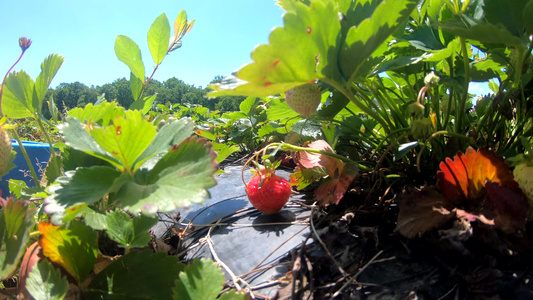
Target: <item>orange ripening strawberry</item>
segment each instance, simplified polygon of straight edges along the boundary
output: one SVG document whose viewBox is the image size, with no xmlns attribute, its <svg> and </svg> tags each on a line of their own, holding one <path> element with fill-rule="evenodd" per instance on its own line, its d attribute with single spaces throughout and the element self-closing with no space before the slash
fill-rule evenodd
<svg viewBox="0 0 533 300">
<path fill-rule="evenodd" d="M 286 102 L 290 108 L 299 114 L 303 116 L 307 116 L 311 115 L 315 113 L 321 101 L 321 94 L 320 89 L 316 83 L 308 83 L 303 85 L 296 87 L 286 92 L 285 97 Z"/>
<path fill-rule="evenodd" d="M 287 202 L 291 193 L 291 187 L 288 181 L 282 177 L 275 175 L 273 172 L 268 175 L 255 174 L 250 180 L 246 186 L 246 192 L 251 203 L 256 209 L 266 214 L 273 214 L 279 212 Z"/>
</svg>

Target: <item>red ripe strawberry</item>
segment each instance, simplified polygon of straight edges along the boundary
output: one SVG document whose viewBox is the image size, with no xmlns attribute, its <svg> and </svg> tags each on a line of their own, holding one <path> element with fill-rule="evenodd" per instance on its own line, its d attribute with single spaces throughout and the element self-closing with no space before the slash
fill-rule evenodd
<svg viewBox="0 0 533 300">
<path fill-rule="evenodd" d="M 286 102 L 289 106 L 293 110 L 303 116 L 307 116 L 311 115 L 316 112 L 317 108 L 321 101 L 321 93 L 319 88 L 316 83 L 309 83 L 296 87 L 286 92 L 285 97 Z"/>
<path fill-rule="evenodd" d="M 276 175 L 273 172 L 268 175 L 258 173 L 253 176 L 246 186 L 246 192 L 251 203 L 256 209 L 266 214 L 274 214 L 281 210 L 288 200 L 291 193 L 291 188 L 289 182 L 285 179 Z"/>
</svg>

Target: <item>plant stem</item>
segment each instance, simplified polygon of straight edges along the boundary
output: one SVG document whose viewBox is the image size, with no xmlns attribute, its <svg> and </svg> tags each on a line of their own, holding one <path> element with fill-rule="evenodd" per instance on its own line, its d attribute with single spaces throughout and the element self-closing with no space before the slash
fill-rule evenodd
<svg viewBox="0 0 533 300">
<path fill-rule="evenodd" d="M 468 50 L 466 46 L 466 42 L 465 38 L 461 37 L 460 40 L 464 66 L 465 70 L 465 80 L 463 90 L 463 94 L 460 100 L 459 110 L 456 111 L 457 115 L 457 121 L 455 125 L 455 133 L 463 133 L 463 128 L 462 124 L 464 111 L 465 106 L 468 95 L 469 79 L 470 74 L 469 61 Z"/>
<path fill-rule="evenodd" d="M 57 171 L 61 170 L 60 162 L 53 146 L 53 144 L 49 134 L 48 135 L 48 130 L 45 129 L 41 119 L 37 114 L 36 119 L 37 123 L 40 129 L 48 143 L 53 163 L 54 163 Z"/>
<path fill-rule="evenodd" d="M 296 146 L 291 144 L 283 143 L 272 143 L 265 147 L 265 150 L 280 147 L 280 149 L 292 151 L 303 151 L 311 153 L 315 153 L 332 157 L 336 158 L 344 162 L 349 162 L 356 163 L 361 170 L 366 171 L 370 171 L 371 169 L 348 158 L 333 152 L 316 149 L 305 147 Z"/>
<path fill-rule="evenodd" d="M 3 117 L 3 114 L 1 106 L 3 93 L 3 89 L 5 84 L 5 82 L 8 76 L 11 71 L 18 63 L 22 58 L 26 50 L 27 49 L 23 49 L 22 52 L 19 57 L 16 61 L 10 68 L 5 75 L 1 85 L 0 88 L 0 117 Z"/>
<path fill-rule="evenodd" d="M 21 151 L 28 165 L 28 167 L 32 175 L 34 181 L 37 187 L 41 187 L 39 178 L 28 155 L 26 150 L 20 138 L 16 129 L 11 131 L 13 132 L 13 133 Z"/>
<path fill-rule="evenodd" d="M 343 94 L 353 103 L 364 112 L 364 113 L 373 118 L 379 123 L 381 124 L 387 134 L 390 131 L 388 127 L 386 122 L 375 112 L 364 105 L 355 97 L 351 91 L 335 80 L 331 80 L 327 78 L 323 78 L 322 81 L 329 84 Z"/>
</svg>

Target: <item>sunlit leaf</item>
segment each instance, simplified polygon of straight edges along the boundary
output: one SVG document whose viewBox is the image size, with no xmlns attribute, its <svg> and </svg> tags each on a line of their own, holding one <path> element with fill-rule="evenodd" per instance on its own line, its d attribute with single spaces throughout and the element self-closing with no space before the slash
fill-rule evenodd
<svg viewBox="0 0 533 300">
<path fill-rule="evenodd" d="M 284 121 L 290 119 L 295 118 L 299 116 L 299 114 L 294 111 L 295 110 L 290 109 L 286 102 L 279 99 L 271 99 L 269 102 L 270 106 L 267 111 L 267 115 L 269 120 L 273 121 L 282 120 Z"/>
<path fill-rule="evenodd" d="M 123 211 L 119 210 L 115 210 L 108 213 L 105 216 L 107 233 L 111 239 L 118 243 L 120 247 L 129 248 L 146 247 L 150 241 L 151 237 L 148 230 L 156 224 L 158 220 L 157 218 L 140 215 L 131 218 L 130 215 Z"/>
<path fill-rule="evenodd" d="M 156 100 L 157 94 L 154 94 L 154 95 L 142 98 L 135 101 L 130 105 L 129 109 L 132 110 L 137 110 L 141 111 L 143 115 L 145 115 L 149 112 L 152 107 L 155 100 Z"/>
<path fill-rule="evenodd" d="M 154 215 L 157 211 L 170 212 L 179 208 L 188 207 L 193 203 L 201 203 L 208 195 L 206 189 L 214 186 L 215 180 L 212 176 L 217 169 L 217 164 L 213 161 L 216 155 L 204 138 L 189 137 L 179 145 L 173 146 L 171 150 L 160 159 L 150 172 L 148 178 L 143 178 L 141 182 L 137 177 L 135 182 L 127 182 L 120 190 L 117 195 L 118 200 L 126 210 L 132 213 L 142 212 L 147 215 Z"/>
<path fill-rule="evenodd" d="M 251 55 L 254 62 L 245 66 L 237 72 L 237 77 L 247 83 L 234 87 L 221 86 L 220 90 L 210 95 L 230 95 L 265 96 L 279 94 L 304 83 L 320 78 L 326 77 L 339 80 L 340 74 L 337 65 L 337 59 L 338 35 L 341 28 L 337 8 L 333 1 L 314 1 L 308 6 L 299 2 L 295 5 L 295 9 L 287 12 L 283 18 L 285 26 L 276 28 L 270 33 L 269 44 L 257 46 Z M 212 87 L 217 90 L 217 86 Z"/>
<path fill-rule="evenodd" d="M 245 116 L 249 116 L 251 115 L 253 111 L 252 110 L 256 104 L 260 101 L 260 99 L 256 97 L 247 97 L 246 99 L 241 102 L 239 106 L 240 112 L 242 112 Z"/>
<path fill-rule="evenodd" d="M 471 63 L 471 73 L 472 81 L 485 82 L 493 78 L 497 77 L 501 77 L 504 73 L 503 69 L 508 65 L 500 55 L 495 55 L 491 53 L 486 57 L 482 59 L 475 61 Z"/>
<path fill-rule="evenodd" d="M 218 295 L 223 289 L 224 278 L 224 274 L 219 266 L 211 260 L 205 259 L 195 259 L 191 264 L 187 265 L 179 275 L 179 280 L 177 280 L 173 289 L 173 299 L 177 300 L 216 299 Z"/>
<path fill-rule="evenodd" d="M 44 61 L 41 65 L 41 73 L 37 78 L 35 82 L 35 93 L 33 99 L 33 106 L 40 112 L 42 106 L 42 102 L 49 87 L 52 80 L 63 63 L 64 61 L 64 57 L 60 55 L 56 54 L 50 54 Z"/>
<path fill-rule="evenodd" d="M 36 108 L 33 105 L 33 100 L 34 82 L 26 72 L 21 71 L 10 73 L 6 79 L 2 99 L 2 110 L 3 114 L 13 119 L 32 118 Z"/>
<path fill-rule="evenodd" d="M 141 165 L 148 159 L 159 154 L 166 153 L 172 146 L 180 143 L 192 134 L 193 130 L 194 124 L 193 122 L 188 122 L 184 120 L 179 120 L 167 123 L 159 129 L 154 138 L 145 150 L 137 159 L 135 162 L 135 165 Z"/>
<path fill-rule="evenodd" d="M 61 271 L 54 268 L 54 266 L 47 260 L 45 259 L 34 265 L 26 281 L 26 288 L 29 293 L 34 299 L 51 300 L 63 300 L 67 292 L 67 288 L 68 282 L 66 278 L 61 275 Z"/>
<path fill-rule="evenodd" d="M 170 37 L 170 29 L 169 22 L 167 18 L 165 13 L 163 13 L 153 22 L 148 32 L 148 46 L 155 64 L 160 65 L 167 53 L 168 47 L 168 41 Z"/>
<path fill-rule="evenodd" d="M 118 168 L 122 167 L 118 159 L 113 156 L 113 155 L 102 148 L 88 132 L 83 126 L 89 127 L 87 125 L 83 125 L 78 119 L 71 117 L 67 117 L 65 121 L 62 124 L 58 125 L 58 129 L 65 139 L 65 144 L 72 148 L 89 154 L 106 161 Z M 91 124 L 90 126 L 95 126 Z"/>
<path fill-rule="evenodd" d="M 181 36 L 183 35 L 187 27 L 187 15 L 185 10 L 181 10 L 179 14 L 177 16 L 174 23 L 174 40 L 176 40 Z"/>
<path fill-rule="evenodd" d="M 503 158 L 496 156 L 494 152 L 482 149 L 475 150 L 469 146 L 465 154 L 459 152 L 452 161 L 449 157 L 444 161 L 440 163 L 440 171 L 437 172 L 438 180 L 438 185 L 440 190 L 447 199 L 454 203 L 460 203 L 468 199 L 474 199 L 478 197 L 486 182 L 490 182 L 516 189 L 518 185 L 514 180 L 512 173 Z"/>
<path fill-rule="evenodd" d="M 141 99 L 143 90 L 143 86 L 144 82 L 143 79 L 139 78 L 134 75 L 134 73 L 130 72 L 130 87 L 134 101 Z"/>
<path fill-rule="evenodd" d="M 105 101 L 97 105 L 93 105 L 92 103 L 88 103 L 87 105 L 82 108 L 78 107 L 71 109 L 67 112 L 68 116 L 77 118 L 81 123 L 88 124 L 95 123 L 101 126 L 108 126 L 115 117 L 120 116 L 124 116 L 124 108 L 120 107 L 117 102 L 109 102 Z"/>
<path fill-rule="evenodd" d="M 172 299 L 172 287 L 177 279 L 179 272 L 183 270 L 184 266 L 176 256 L 170 256 L 162 252 L 154 253 L 150 250 L 140 252 L 133 251 L 119 258 L 104 269 L 91 281 L 87 290 L 87 299 L 113 299 L 117 300 L 158 299 Z"/>
<path fill-rule="evenodd" d="M 115 44 L 115 51 L 117 58 L 128 66 L 135 77 L 144 82 L 145 76 L 145 69 L 142 60 L 141 56 L 141 52 L 139 48 L 135 42 L 128 37 L 123 35 L 119 35 L 116 39 Z"/>
<path fill-rule="evenodd" d="M 49 223 L 43 222 L 39 223 L 39 231 L 41 235 L 39 241 L 39 245 L 42 249 L 44 255 L 53 262 L 61 266 L 79 282 L 83 281 L 93 268 L 97 254 L 96 233 L 93 229 L 78 221 L 72 221 L 68 228 L 61 226 L 55 226 Z"/>
<path fill-rule="evenodd" d="M 156 129 L 154 125 L 145 119 L 139 111 L 125 111 L 125 117 L 114 117 L 113 124 L 106 127 L 99 127 L 95 126 L 89 128 L 89 133 L 94 139 L 96 143 L 108 153 L 110 153 L 119 163 L 118 167 L 122 170 L 130 172 L 134 171 L 141 165 L 135 162 L 153 140 L 156 133 Z"/>
<path fill-rule="evenodd" d="M 35 224 L 33 219 L 35 212 L 35 208 L 31 208 L 28 202 L 20 200 L 16 201 L 12 198 L 5 199 L 0 198 L 0 279 L 8 278 L 15 270 L 19 261 L 24 253 L 25 246 L 29 239 L 29 234 L 31 227 Z"/>
</svg>

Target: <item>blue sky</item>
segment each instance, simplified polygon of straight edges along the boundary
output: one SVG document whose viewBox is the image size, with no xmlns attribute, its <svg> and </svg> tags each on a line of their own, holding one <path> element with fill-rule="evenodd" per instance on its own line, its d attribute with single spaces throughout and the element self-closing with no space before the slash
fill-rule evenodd
<svg viewBox="0 0 533 300">
<path fill-rule="evenodd" d="M 251 62 L 250 55 L 256 45 L 268 43 L 268 37 L 272 29 L 283 24 L 282 17 L 283 11 L 274 0 L 161 0 L 154 1 L 122 0 L 0 0 L 0 73 L 2 77 L 12 64 L 19 56 L 21 51 L 18 45 L 18 38 L 24 36 L 32 39 L 32 45 L 14 70 L 25 70 L 34 80 L 40 72 L 40 65 L 47 56 L 53 53 L 59 53 L 65 57 L 65 62 L 50 86 L 54 88 L 61 83 L 82 82 L 88 86 L 109 83 L 123 77 L 129 78 L 129 68 L 117 59 L 114 50 L 115 39 L 119 35 L 126 35 L 135 41 L 141 50 L 147 77 L 151 72 L 154 65 L 147 45 L 147 33 L 152 22 L 164 12 L 172 25 L 177 15 L 182 9 L 186 10 L 189 20 L 196 19 L 193 29 L 183 38 L 183 47 L 169 54 L 154 76 L 160 82 L 175 76 L 190 85 L 206 87 L 211 80 L 217 75 L 227 76 L 245 64 Z M 470 92 L 477 95 L 489 93 L 486 84 L 472 83 Z"/>
<path fill-rule="evenodd" d="M 283 11 L 274 0 L 161 0 L 154 1 L 91 0 L 0 0 L 0 70 L 2 78 L 21 52 L 17 38 L 24 36 L 32 39 L 32 44 L 15 70 L 25 70 L 34 80 L 40 72 L 40 64 L 49 54 L 56 53 L 65 56 L 65 62 L 51 84 L 52 89 L 63 82 L 69 83 L 78 81 L 88 85 L 102 85 L 123 77 L 129 78 L 129 68 L 117 59 L 114 50 L 115 39 L 119 35 L 126 35 L 136 42 L 141 50 L 147 76 L 151 73 L 154 64 L 147 46 L 147 33 L 152 23 L 160 14 L 165 13 L 172 26 L 177 15 L 182 9 L 186 10 L 189 20 L 196 19 L 195 27 L 183 38 L 183 46 L 167 56 L 153 78 L 162 81 L 175 76 L 188 84 L 205 87 L 217 75 L 227 76 L 245 64 L 251 62 L 250 54 L 256 45 L 268 43 L 268 36 L 272 29 L 283 24 L 282 17 Z"/>
</svg>

